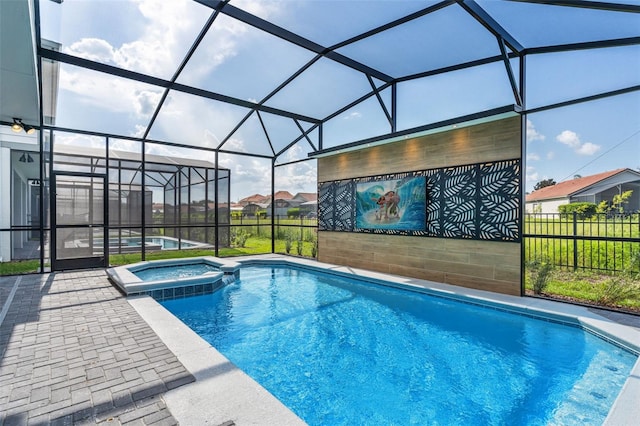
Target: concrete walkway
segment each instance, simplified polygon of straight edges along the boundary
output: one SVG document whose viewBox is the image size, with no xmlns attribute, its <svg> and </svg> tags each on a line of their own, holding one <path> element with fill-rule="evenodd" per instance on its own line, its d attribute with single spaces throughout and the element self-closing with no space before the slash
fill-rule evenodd
<svg viewBox="0 0 640 426">
<path fill-rule="evenodd" d="M 191 375 L 120 293 L 112 286 L 103 270 L 6 277 L 0 278 L 0 425 L 83 424 L 136 424 L 169 425 L 178 424 L 162 400 L 164 392 L 195 380 Z"/>
</svg>

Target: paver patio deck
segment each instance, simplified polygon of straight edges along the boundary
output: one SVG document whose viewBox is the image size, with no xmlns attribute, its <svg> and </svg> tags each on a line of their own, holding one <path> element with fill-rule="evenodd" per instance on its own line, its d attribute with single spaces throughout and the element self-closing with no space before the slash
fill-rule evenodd
<svg viewBox="0 0 640 426">
<path fill-rule="evenodd" d="M 142 424 L 165 425 L 177 424 L 161 398 L 164 392 L 195 380 L 173 354 L 126 300 L 110 283 L 104 270 L 55 273 L 40 275 L 0 277 L 0 303 L 3 308 L 0 322 L 0 425 L 55 424 Z"/>
<path fill-rule="evenodd" d="M 173 425 L 178 423 L 163 400 L 163 393 L 196 380 L 133 307 L 108 280 L 104 269 L 35 275 L 0 277 L 0 425 L 81 424 L 132 424 Z M 640 329 L 640 317 L 593 309 L 614 321 Z M 204 392 L 199 387 L 192 392 Z"/>
</svg>

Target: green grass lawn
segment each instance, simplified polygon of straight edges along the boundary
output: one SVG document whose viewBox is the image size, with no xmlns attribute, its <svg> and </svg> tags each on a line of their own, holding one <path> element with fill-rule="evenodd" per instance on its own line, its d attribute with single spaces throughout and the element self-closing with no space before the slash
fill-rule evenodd
<svg viewBox="0 0 640 426">
<path fill-rule="evenodd" d="M 33 273 L 38 273 L 40 266 L 40 260 L 23 260 L 21 261 L 4 262 L 0 263 L 0 275 L 13 275 Z"/>
<path fill-rule="evenodd" d="M 218 256 L 223 257 L 241 256 L 246 255 L 271 253 L 271 238 L 265 238 L 251 237 L 247 239 L 244 247 L 238 247 L 220 248 Z M 200 249 L 192 249 L 188 250 L 169 250 L 146 252 L 146 260 L 155 260 L 176 258 L 206 256 L 213 256 L 215 252 L 211 249 L 204 250 Z M 109 257 L 109 263 L 114 266 L 129 264 L 141 261 L 141 253 L 128 253 L 124 254 L 111 254 Z M 301 256 L 311 257 L 312 251 L 313 243 L 304 241 L 303 243 Z M 286 254 L 285 240 L 276 240 L 275 252 Z M 298 255 L 296 242 L 294 242 L 290 250 L 290 255 Z"/>
<path fill-rule="evenodd" d="M 546 287 L 541 295 L 549 298 L 558 300 L 604 306 L 609 308 L 626 310 L 640 314 L 640 287 L 635 288 L 639 291 L 634 291 L 615 301 L 602 301 L 607 296 L 610 300 L 616 293 L 616 286 L 625 285 L 618 282 L 612 282 L 612 276 L 588 272 L 553 271 Z M 527 294 L 534 295 L 530 275 L 526 273 L 525 280 L 525 289 Z M 638 280 L 632 277 L 626 277 L 627 285 L 638 285 Z"/>
</svg>

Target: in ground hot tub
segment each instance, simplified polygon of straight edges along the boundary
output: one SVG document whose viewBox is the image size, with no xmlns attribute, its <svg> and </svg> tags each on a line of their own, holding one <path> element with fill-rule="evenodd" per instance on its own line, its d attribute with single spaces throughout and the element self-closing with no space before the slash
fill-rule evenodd
<svg viewBox="0 0 640 426">
<path fill-rule="evenodd" d="M 127 296 L 134 295 L 149 295 L 158 300 L 162 300 L 195 295 L 211 293 L 227 283 L 234 281 L 239 274 L 240 264 L 211 256 L 149 261 L 106 269 L 108 276 Z"/>
</svg>

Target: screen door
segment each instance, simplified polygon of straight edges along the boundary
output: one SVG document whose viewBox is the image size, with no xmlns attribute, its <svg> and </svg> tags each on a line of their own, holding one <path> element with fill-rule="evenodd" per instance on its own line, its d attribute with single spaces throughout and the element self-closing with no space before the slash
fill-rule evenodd
<svg viewBox="0 0 640 426">
<path fill-rule="evenodd" d="M 104 175 L 64 172 L 60 172 L 53 175 L 52 232 L 52 271 L 60 270 L 107 267 L 106 247 L 108 242 L 105 238 L 106 226 L 106 206 L 105 202 L 106 180 Z"/>
</svg>

